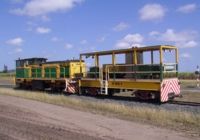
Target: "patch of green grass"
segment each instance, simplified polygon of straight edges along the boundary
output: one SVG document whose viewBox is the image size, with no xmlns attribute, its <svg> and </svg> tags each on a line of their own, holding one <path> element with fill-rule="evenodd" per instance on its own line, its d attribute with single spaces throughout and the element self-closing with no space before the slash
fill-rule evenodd
<svg viewBox="0 0 200 140">
<path fill-rule="evenodd" d="M 130 107 L 115 103 L 103 103 L 97 102 L 87 101 L 80 99 L 69 98 L 69 97 L 62 95 L 54 95 L 45 93 L 37 92 L 25 91 L 9 89 L 4 88 L 0 88 L 0 94 L 2 95 L 6 95 L 20 97 L 27 99 L 29 99 L 43 102 L 52 104 L 59 105 L 76 109 L 86 111 L 88 111 L 99 114 L 116 117 L 122 119 L 133 121 L 138 121 L 142 122 L 156 125 L 175 129 L 184 131 L 188 131 L 196 134 L 199 135 L 200 125 L 200 114 L 195 114 L 188 112 L 178 111 L 171 111 L 158 109 L 154 109 L 146 107 Z"/>
</svg>

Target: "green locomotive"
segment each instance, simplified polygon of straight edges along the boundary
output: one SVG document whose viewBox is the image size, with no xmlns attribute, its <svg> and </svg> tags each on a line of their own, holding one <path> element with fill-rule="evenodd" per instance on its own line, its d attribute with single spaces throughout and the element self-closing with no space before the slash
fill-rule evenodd
<svg viewBox="0 0 200 140">
<path fill-rule="evenodd" d="M 84 72 L 85 64 L 83 61 L 75 60 L 55 61 L 50 61 L 48 62 L 46 58 L 29 58 L 27 59 L 20 59 L 16 60 L 16 83 L 17 87 L 24 88 L 34 89 L 38 89 L 42 90 L 46 88 L 65 90 L 66 88 L 66 81 L 68 80 L 72 80 L 80 77 L 81 76 L 80 71 L 80 66 Z"/>
</svg>

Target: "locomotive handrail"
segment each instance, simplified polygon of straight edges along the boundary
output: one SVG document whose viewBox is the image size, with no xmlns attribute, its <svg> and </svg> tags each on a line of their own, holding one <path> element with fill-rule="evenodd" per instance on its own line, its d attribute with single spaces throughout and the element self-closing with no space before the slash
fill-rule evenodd
<svg viewBox="0 0 200 140">
<path fill-rule="evenodd" d="M 112 78 L 115 79 L 116 74 L 126 74 L 122 76 L 124 77 L 122 78 L 132 78 L 136 80 L 139 79 L 144 79 L 143 77 L 145 77 L 145 79 L 150 79 L 151 80 L 158 79 L 160 78 L 161 82 L 165 73 L 177 73 L 177 69 L 176 65 L 178 65 L 175 63 L 168 63 L 164 64 L 141 64 L 137 65 L 133 64 L 117 65 L 108 65 L 107 67 L 109 72 L 108 74 L 111 79 L 110 74 L 111 74 L 115 75 Z M 166 70 L 165 66 L 173 66 L 173 69 L 169 71 L 170 70 Z M 158 66 L 159 67 L 154 67 L 154 66 Z M 156 68 L 157 70 L 153 69 Z M 141 70 L 138 69 L 141 68 Z M 149 75 L 144 75 L 147 74 Z M 121 66 L 121 70 L 120 68 Z M 146 66 L 146 70 L 145 68 Z M 143 66 L 145 67 L 142 67 Z M 128 75 L 129 74 L 131 75 Z M 177 77 L 177 74 L 176 75 Z"/>
<path fill-rule="evenodd" d="M 177 73 L 177 67 L 176 68 L 177 63 L 167 63 L 163 64 L 137 64 L 139 65 L 131 64 L 118 64 L 114 65 L 110 64 L 106 64 L 103 68 L 93 66 L 85 68 L 87 69 L 85 73 L 82 75 L 86 75 L 85 76 L 84 78 L 103 79 L 103 78 L 107 80 L 111 79 L 115 79 L 119 78 L 119 75 L 121 75 L 121 78 L 129 78 L 137 80 L 142 79 L 148 79 L 152 80 L 159 79 L 162 81 L 163 78 L 167 78 L 169 76 L 173 77 L 176 76 L 177 78 L 177 74 L 176 75 L 173 73 Z M 170 66 L 174 67 L 169 70 L 166 69 L 166 66 Z M 90 69 L 93 68 L 93 71 Z M 116 76 L 117 74 L 118 76 L 118 77 Z"/>
</svg>

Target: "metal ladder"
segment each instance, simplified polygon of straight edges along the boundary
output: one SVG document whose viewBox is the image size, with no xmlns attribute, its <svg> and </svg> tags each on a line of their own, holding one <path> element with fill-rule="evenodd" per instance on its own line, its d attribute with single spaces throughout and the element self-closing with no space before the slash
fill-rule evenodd
<svg viewBox="0 0 200 140">
<path fill-rule="evenodd" d="M 108 95 L 108 81 L 106 80 L 102 80 L 100 81 L 101 83 L 100 94 L 107 95 Z"/>
<path fill-rule="evenodd" d="M 104 95 L 108 95 L 108 85 L 107 74 L 106 72 L 105 78 L 104 80 L 103 69 L 101 69 L 99 74 L 101 75 L 99 75 L 100 79 L 100 86 L 101 84 L 100 90 L 100 94 Z"/>
</svg>

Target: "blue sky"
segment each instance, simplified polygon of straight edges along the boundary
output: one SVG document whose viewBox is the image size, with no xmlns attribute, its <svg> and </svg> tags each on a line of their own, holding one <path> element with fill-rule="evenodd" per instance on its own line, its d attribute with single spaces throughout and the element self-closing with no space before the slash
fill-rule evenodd
<svg viewBox="0 0 200 140">
<path fill-rule="evenodd" d="M 62 60 L 74 58 L 78 58 L 80 53 L 85 52 L 123 48 L 127 48 L 131 46 L 144 46 L 162 44 L 168 44 L 177 46 L 179 48 L 180 62 L 180 71 L 193 71 L 196 69 L 196 65 L 200 65 L 199 57 L 200 47 L 200 40 L 199 36 L 200 30 L 200 0 L 169 0 L 165 1 L 161 0 L 1 0 L 0 9 L 0 70 L 2 70 L 5 63 L 10 69 L 15 68 L 15 60 L 19 58 L 36 57 L 45 57 L 51 60 Z"/>
</svg>

